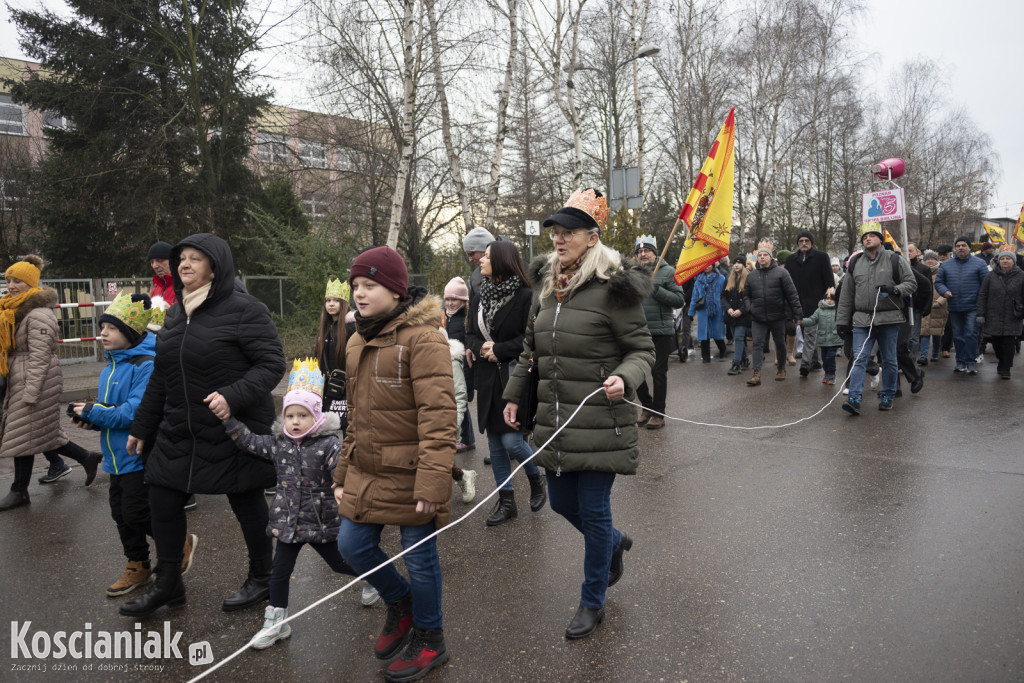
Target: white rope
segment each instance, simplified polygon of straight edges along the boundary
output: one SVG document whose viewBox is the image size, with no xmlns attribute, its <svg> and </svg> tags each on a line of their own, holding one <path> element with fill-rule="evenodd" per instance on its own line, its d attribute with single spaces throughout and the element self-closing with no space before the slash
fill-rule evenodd
<svg viewBox="0 0 1024 683">
<path fill-rule="evenodd" d="M 865 340 L 858 352 L 850 371 L 846 378 L 838 387 L 835 393 L 826 404 L 812 414 L 787 423 L 776 425 L 740 426 L 704 422 L 671 416 L 654 410 L 632 401 L 627 402 L 648 412 L 668 419 L 693 425 L 747 431 L 773 429 L 778 429 L 796 425 L 815 418 L 827 409 L 836 399 L 842 395 L 842 390 L 848 385 L 853 369 L 863 353 L 865 348 L 869 348 L 874 321 L 881 292 L 877 289 L 875 303 Z"/>
<path fill-rule="evenodd" d="M 439 529 L 377 566 L 352 580 L 337 590 L 321 598 L 277 623 L 283 624 L 291 621 L 340 594 L 375 572 L 391 564 L 411 551 L 464 521 L 498 493 L 501 488 L 511 481 L 514 475 L 550 444 L 564 428 L 568 426 L 589 399 L 604 390 L 603 385 L 585 397 L 565 422 L 551 436 L 547 441 L 514 469 L 506 479 L 462 516 Z M 250 649 L 251 638 L 246 644 L 208 669 L 188 681 L 188 683 L 199 681 Z"/>
</svg>

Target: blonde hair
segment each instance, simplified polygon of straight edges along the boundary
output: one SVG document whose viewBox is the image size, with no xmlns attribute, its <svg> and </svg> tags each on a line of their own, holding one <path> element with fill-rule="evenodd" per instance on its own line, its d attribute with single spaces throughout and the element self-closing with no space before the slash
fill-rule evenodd
<svg viewBox="0 0 1024 683">
<path fill-rule="evenodd" d="M 593 247 L 589 248 L 576 274 L 570 279 L 567 288 L 561 292 L 567 296 L 577 288 L 588 282 L 592 276 L 602 280 L 609 280 L 613 272 L 621 268 L 621 255 L 616 251 L 606 246 L 599 240 Z M 557 280 L 556 276 L 562 270 L 557 257 L 557 252 L 552 252 L 549 258 L 549 271 L 544 281 L 540 294 L 542 299 L 554 294 Z M 598 228 L 591 228 L 587 234 L 589 239 L 590 234 L 599 233 Z"/>
<path fill-rule="evenodd" d="M 749 273 L 749 272 L 745 266 L 738 271 L 731 269 L 725 288 L 726 291 L 741 290 L 745 289 L 745 283 Z"/>
</svg>

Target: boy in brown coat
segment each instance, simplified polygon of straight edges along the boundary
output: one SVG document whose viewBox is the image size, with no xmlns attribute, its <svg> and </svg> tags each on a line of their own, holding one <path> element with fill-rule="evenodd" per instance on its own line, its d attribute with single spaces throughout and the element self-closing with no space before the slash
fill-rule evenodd
<svg viewBox="0 0 1024 683">
<path fill-rule="evenodd" d="M 358 574 L 365 573 L 389 559 L 378 545 L 384 524 L 399 524 L 403 548 L 408 548 L 448 523 L 457 426 L 457 415 L 449 345 L 437 328 L 442 314 L 441 301 L 432 295 L 411 306 L 408 291 L 408 274 L 403 258 L 390 248 L 380 247 L 363 252 L 354 262 L 349 275 L 356 311 L 356 335 L 348 341 L 346 356 L 349 426 L 334 476 L 336 498 L 342 518 L 338 539 L 339 552 Z M 391 563 L 367 577 L 388 604 L 386 622 L 374 648 L 378 659 L 391 659 L 408 641 L 408 647 L 385 671 L 388 681 L 414 681 L 448 660 L 442 629 L 440 564 L 434 538 L 404 556 L 410 579 L 404 579 Z"/>
</svg>

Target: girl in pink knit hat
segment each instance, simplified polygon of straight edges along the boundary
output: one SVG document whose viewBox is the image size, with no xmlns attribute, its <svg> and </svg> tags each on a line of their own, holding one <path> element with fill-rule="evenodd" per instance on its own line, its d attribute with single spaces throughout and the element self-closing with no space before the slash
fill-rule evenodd
<svg viewBox="0 0 1024 683">
<path fill-rule="evenodd" d="M 447 283 L 444 292 L 445 328 L 449 338 L 466 345 L 466 321 L 469 299 L 469 291 L 466 283 L 462 277 L 454 277 Z M 462 426 L 455 452 L 460 453 L 475 450 L 475 434 L 468 406 L 462 416 L 461 422 Z M 467 362 L 463 363 L 463 376 L 466 382 L 467 390 L 467 407 L 474 397 L 474 375 L 472 367 L 467 355 Z"/>
</svg>

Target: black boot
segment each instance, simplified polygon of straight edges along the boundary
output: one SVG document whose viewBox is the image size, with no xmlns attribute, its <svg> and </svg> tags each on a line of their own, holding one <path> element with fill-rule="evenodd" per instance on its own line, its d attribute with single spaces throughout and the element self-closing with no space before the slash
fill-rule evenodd
<svg viewBox="0 0 1024 683">
<path fill-rule="evenodd" d="M 149 590 L 139 599 L 123 604 L 119 609 L 119 613 L 124 616 L 140 618 L 145 618 L 149 616 L 162 606 L 166 605 L 172 609 L 184 607 L 186 603 L 185 589 L 180 574 L 180 562 L 159 562 L 155 570 L 156 578 Z"/>
<path fill-rule="evenodd" d="M 499 500 L 492 514 L 486 519 L 486 526 L 495 526 L 517 517 L 517 509 L 514 495 L 514 491 L 509 491 L 499 490 Z"/>
<path fill-rule="evenodd" d="M 536 475 L 528 475 L 528 479 L 530 484 L 530 498 L 529 503 L 531 511 L 536 512 L 543 508 L 547 499 L 545 484 L 543 475 L 538 472 Z"/>
<path fill-rule="evenodd" d="M 740 365 L 734 362 L 731 366 L 728 372 L 728 375 L 738 375 L 740 372 Z"/>
<path fill-rule="evenodd" d="M 407 648 L 403 654 L 390 664 L 385 673 L 386 680 L 393 683 L 402 683 L 419 679 L 427 674 L 431 670 L 442 665 L 449 660 L 449 656 L 444 639 L 442 629 L 423 629 L 413 626 L 413 636 Z"/>
<path fill-rule="evenodd" d="M 621 537 L 620 544 L 613 552 L 609 573 L 608 587 L 611 587 L 620 580 L 624 572 L 623 556 L 625 552 L 630 550 L 633 544 L 632 540 L 625 532 L 621 532 Z"/>
<path fill-rule="evenodd" d="M 30 504 L 30 500 L 27 491 L 17 491 L 11 490 L 0 502 L 0 511 L 4 511 L 16 508 L 21 506 Z"/>
<path fill-rule="evenodd" d="M 85 486 L 90 486 L 94 480 L 99 466 L 102 462 L 102 453 L 96 452 L 89 452 L 85 458 L 80 462 L 86 474 Z"/>
<path fill-rule="evenodd" d="M 250 561 L 250 567 L 248 576 L 242 587 L 232 596 L 224 600 L 221 610 L 228 612 L 249 608 L 269 599 L 270 589 L 271 566 L 272 562 L 271 558 L 265 558 L 258 561 Z"/>
<path fill-rule="evenodd" d="M 580 605 L 575 615 L 566 630 L 565 635 L 566 639 L 579 639 L 590 635 L 605 616 L 605 611 L 604 606 L 597 610 Z"/>
</svg>

